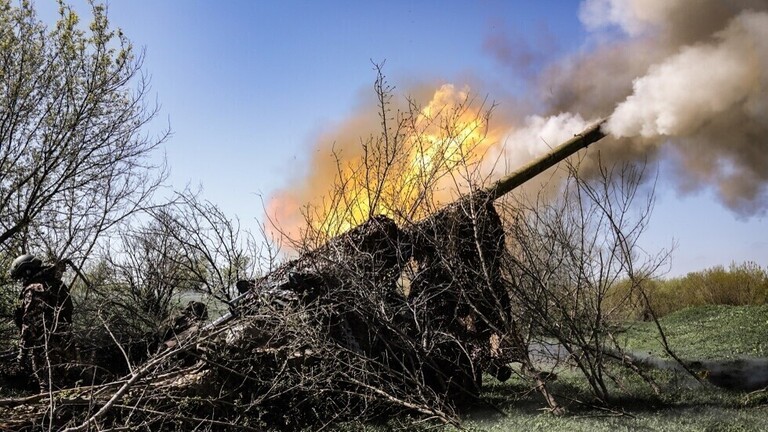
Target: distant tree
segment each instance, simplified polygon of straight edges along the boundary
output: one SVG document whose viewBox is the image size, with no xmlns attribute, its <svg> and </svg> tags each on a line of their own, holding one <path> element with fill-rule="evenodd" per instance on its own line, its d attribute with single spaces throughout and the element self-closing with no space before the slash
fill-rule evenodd
<svg viewBox="0 0 768 432">
<path fill-rule="evenodd" d="M 0 249 L 10 254 L 30 249 L 45 252 L 55 257 L 69 256 L 84 257 L 92 250 L 100 236 L 146 204 L 165 176 L 162 159 L 155 159 L 154 151 L 168 136 L 167 129 L 152 137 L 144 131 L 159 108 L 145 102 L 149 89 L 148 79 L 142 72 L 143 52 L 136 53 L 131 43 L 120 31 L 110 28 L 104 5 L 91 4 L 93 18 L 87 30 L 82 29 L 78 17 L 69 6 L 59 1 L 59 20 L 49 29 L 37 16 L 32 2 L 24 0 L 16 7 L 8 0 L 0 0 Z"/>
</svg>

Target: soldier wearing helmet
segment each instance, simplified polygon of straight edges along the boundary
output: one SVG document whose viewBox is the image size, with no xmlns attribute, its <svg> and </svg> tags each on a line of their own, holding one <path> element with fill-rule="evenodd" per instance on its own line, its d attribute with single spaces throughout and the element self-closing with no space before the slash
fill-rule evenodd
<svg viewBox="0 0 768 432">
<path fill-rule="evenodd" d="M 11 278 L 21 282 L 23 286 L 20 296 L 21 304 L 15 313 L 16 323 L 21 332 L 19 344 L 19 362 L 22 368 L 30 368 L 39 383 L 41 391 L 47 391 L 61 379 L 51 366 L 61 365 L 64 361 L 71 344 L 71 328 L 73 305 L 68 287 L 61 279 L 63 265 L 44 265 L 40 259 L 30 254 L 24 254 L 15 259 L 10 267 L 9 274 Z"/>
</svg>

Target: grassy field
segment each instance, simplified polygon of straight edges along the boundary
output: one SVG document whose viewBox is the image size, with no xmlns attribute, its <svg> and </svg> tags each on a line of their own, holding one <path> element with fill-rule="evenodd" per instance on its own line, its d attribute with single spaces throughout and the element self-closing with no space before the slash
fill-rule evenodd
<svg viewBox="0 0 768 432">
<path fill-rule="evenodd" d="M 712 305 L 684 309 L 663 317 L 660 321 L 670 344 L 677 355 L 683 358 L 724 359 L 747 357 L 768 357 L 768 305 L 754 306 L 735 306 Z M 649 353 L 659 356 L 666 356 L 661 346 L 658 334 L 653 323 L 648 322 L 632 323 L 620 339 L 625 343 L 628 349 Z"/>
<path fill-rule="evenodd" d="M 589 401 L 585 384 L 577 374 L 567 370 L 561 370 L 557 381 L 552 384 L 552 389 L 568 407 L 569 414 L 558 418 L 542 411 L 543 402 L 520 381 L 501 383 L 488 380 L 488 400 L 497 408 L 477 407 L 466 416 L 464 427 L 474 431 L 677 431 L 768 431 L 768 395 L 765 390 L 750 393 L 723 390 L 710 385 L 702 385 L 690 377 L 667 371 L 653 373 L 663 389 L 662 396 L 656 396 L 636 379 L 623 374 L 623 388 L 613 387 L 615 413 L 588 407 L 574 400 Z M 758 306 L 707 306 L 682 310 L 664 317 L 661 323 L 673 348 L 681 358 L 702 360 L 768 356 L 768 305 Z M 663 357 L 664 353 L 652 323 L 633 323 L 620 338 L 630 350 Z"/>
</svg>

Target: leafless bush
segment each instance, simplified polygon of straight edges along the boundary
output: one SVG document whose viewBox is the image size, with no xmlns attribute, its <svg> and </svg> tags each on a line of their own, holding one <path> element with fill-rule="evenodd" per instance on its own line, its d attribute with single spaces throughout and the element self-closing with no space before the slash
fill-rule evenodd
<svg viewBox="0 0 768 432">
<path fill-rule="evenodd" d="M 253 233 L 241 231 L 239 220 L 228 217 L 217 205 L 202 199 L 196 194 L 186 191 L 177 195 L 174 201 L 160 212 L 153 212 L 153 216 L 178 246 L 178 265 L 191 276 L 193 286 L 188 289 L 210 296 L 224 302 L 230 301 L 236 293 L 234 288 L 236 281 L 254 278 L 255 266 L 266 250 L 267 270 L 275 253 L 270 250 L 268 245 L 263 245 L 256 241 Z"/>
<path fill-rule="evenodd" d="M 412 98 L 407 98 L 404 103 L 394 103 L 395 88 L 386 81 L 381 64 L 373 64 L 377 75 L 373 88 L 377 98 L 380 127 L 375 133 L 360 138 L 360 152 L 350 159 L 341 150 L 333 149 L 332 154 L 335 164 L 335 176 L 332 184 L 319 200 L 308 204 L 304 209 L 305 224 L 300 237 L 289 239 L 299 242 L 293 246 L 296 250 L 311 249 L 322 244 L 330 238 L 362 223 L 373 216 L 384 214 L 402 226 L 425 217 L 457 197 L 458 190 L 471 190 L 470 176 L 480 161 L 483 143 L 487 135 L 489 122 L 494 106 L 470 93 L 457 92 L 449 103 L 427 107 Z"/>
<path fill-rule="evenodd" d="M 643 290 L 643 281 L 655 274 L 664 261 L 666 255 L 644 256 L 637 242 L 646 227 L 653 205 L 652 187 L 643 195 L 645 166 L 621 165 L 613 167 L 601 166 L 599 178 L 585 179 L 578 176 L 575 166 L 570 166 L 566 180 L 560 189 L 560 195 L 553 199 L 538 195 L 532 199 L 520 198 L 505 202 L 505 214 L 510 216 L 507 232 L 510 253 L 504 268 L 513 301 L 513 316 L 519 327 L 525 330 L 529 345 L 541 349 L 553 347 L 568 354 L 555 361 L 566 360 L 576 366 L 587 380 L 596 399 L 603 404 L 609 404 L 609 391 L 605 378 L 614 378 L 607 367 L 611 359 L 628 362 L 614 338 L 614 320 L 627 304 L 639 302 L 652 314 Z M 607 298 L 612 288 L 623 279 L 631 282 L 622 299 L 611 299 L 609 308 Z M 629 364 L 637 373 L 642 371 Z"/>
<path fill-rule="evenodd" d="M 231 300 L 236 281 L 251 276 L 250 259 L 246 249 L 250 243 L 244 237 L 235 221 L 227 217 L 217 206 L 200 200 L 196 195 L 185 193 L 166 205 L 156 207 L 134 222 L 145 222 L 125 225 L 117 240 L 100 250 L 100 261 L 88 269 L 87 283 L 79 281 L 75 288 L 77 334 L 83 362 L 110 363 L 117 373 L 126 372 L 130 366 L 144 360 L 156 351 L 183 306 L 191 300 L 206 303 L 213 314 L 228 310 L 227 301 Z"/>
</svg>

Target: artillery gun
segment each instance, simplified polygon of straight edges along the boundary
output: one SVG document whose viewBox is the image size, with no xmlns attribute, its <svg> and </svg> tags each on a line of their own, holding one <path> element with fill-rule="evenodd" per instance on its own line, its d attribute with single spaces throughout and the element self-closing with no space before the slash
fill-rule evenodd
<svg viewBox="0 0 768 432">
<path fill-rule="evenodd" d="M 319 248 L 303 254 L 259 279 L 248 282 L 246 292 L 236 299 L 233 311 L 211 324 L 209 330 L 222 325 L 241 315 L 247 315 L 267 303 L 283 305 L 297 303 L 322 305 L 323 317 L 315 324 L 325 328 L 331 341 L 340 347 L 379 361 L 395 358 L 399 359 L 396 365 L 386 363 L 388 369 L 403 373 L 417 366 L 433 390 L 456 397 L 480 391 L 482 371 L 488 371 L 503 379 L 509 376 L 509 369 L 504 366 L 526 348 L 514 334 L 508 313 L 510 302 L 501 269 L 501 259 L 505 245 L 503 226 L 493 202 L 583 148 L 602 139 L 601 121 L 483 190 L 475 190 L 424 219 L 402 228 L 386 216 L 376 216 L 345 233 L 335 237 Z M 426 360 L 413 351 L 415 346 L 435 356 Z"/>
<path fill-rule="evenodd" d="M 399 228 L 393 220 L 383 215 L 376 216 L 349 231 L 331 239 L 328 243 L 315 250 L 306 253 L 256 280 L 237 282 L 241 294 L 229 302 L 231 311 L 205 327 L 209 329 L 226 323 L 238 316 L 242 309 L 261 295 L 282 303 L 288 300 L 296 300 L 296 292 L 304 292 L 309 283 L 323 277 L 324 271 L 343 262 L 366 260 L 367 272 L 379 277 L 391 276 L 392 271 L 381 271 L 386 268 L 396 271 L 414 254 L 414 243 L 418 244 L 419 238 L 424 236 L 424 232 L 433 232 L 435 226 L 443 225 L 439 221 L 447 218 L 469 205 L 491 207 L 493 202 L 580 150 L 606 137 L 600 128 L 605 120 L 601 120 L 545 154 L 495 182 L 485 189 L 473 191 L 435 213 L 405 229 Z"/>
<path fill-rule="evenodd" d="M 251 419 L 289 429 L 300 426 L 301 416 L 318 416 L 322 422 L 337 419 L 341 409 L 348 413 L 374 412 L 385 417 L 394 406 L 450 422 L 444 407 L 462 398 L 475 396 L 480 389 L 483 370 L 504 379 L 505 365 L 524 349 L 506 310 L 511 302 L 502 276 L 500 257 L 504 248 L 504 231 L 493 202 L 584 147 L 604 138 L 600 122 L 487 188 L 474 191 L 420 221 L 401 227 L 388 217 L 377 216 L 258 279 L 241 283 L 243 294 L 231 302 L 230 312 L 197 331 L 185 334 L 140 365 L 133 365 L 125 379 L 105 384 L 68 389 L 52 396 L 57 410 L 44 395 L 15 400 L 0 400 L 0 419 L 0 429 L 28 430 L 45 418 L 55 419 L 51 424 L 81 424 L 72 431 L 94 428 L 100 423 L 182 428 L 207 424 L 214 428 Z"/>
</svg>

